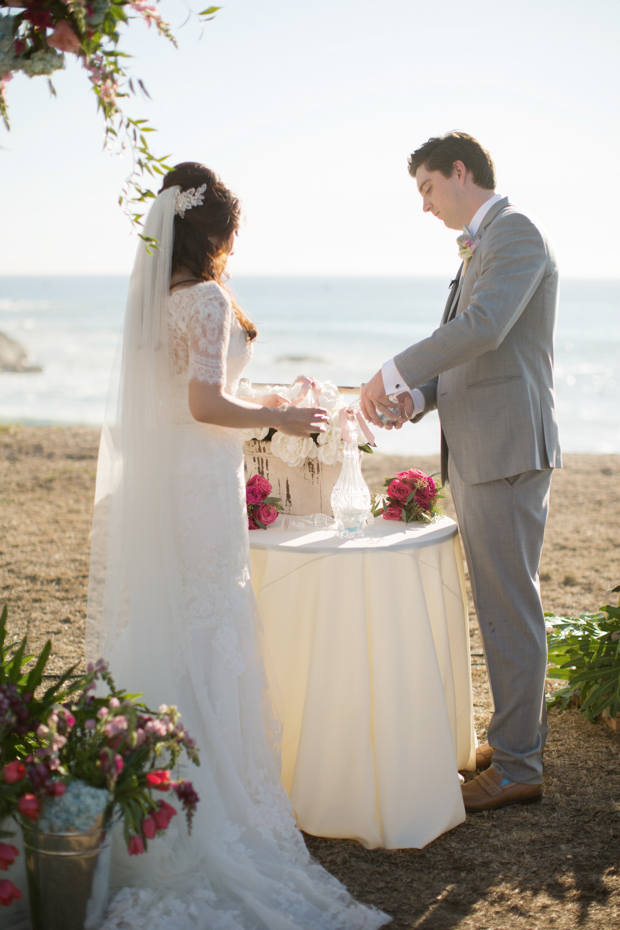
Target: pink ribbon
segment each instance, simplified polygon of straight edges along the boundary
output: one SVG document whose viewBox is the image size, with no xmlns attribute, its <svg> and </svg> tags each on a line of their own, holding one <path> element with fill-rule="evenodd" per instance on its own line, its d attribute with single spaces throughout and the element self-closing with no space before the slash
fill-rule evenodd
<svg viewBox="0 0 620 930">
<path fill-rule="evenodd" d="M 292 384 L 300 383 L 301 386 L 299 394 L 295 400 L 290 403 L 293 405 L 298 405 L 307 397 L 310 392 L 312 392 L 315 403 L 318 405 L 320 401 L 320 388 L 318 382 L 314 380 L 300 375 Z"/>
<path fill-rule="evenodd" d="M 339 423 L 342 436 L 345 443 L 351 443 L 351 439 L 349 427 L 349 417 L 353 417 L 357 420 L 362 432 L 370 445 L 376 446 L 375 438 L 363 417 L 359 411 L 355 411 L 351 408 L 342 408 L 339 412 Z"/>
</svg>

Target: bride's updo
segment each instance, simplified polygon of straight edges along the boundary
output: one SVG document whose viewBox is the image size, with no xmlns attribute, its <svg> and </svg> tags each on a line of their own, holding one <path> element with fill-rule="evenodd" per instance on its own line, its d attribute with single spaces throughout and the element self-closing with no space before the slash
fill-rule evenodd
<svg viewBox="0 0 620 930">
<path fill-rule="evenodd" d="M 174 218 L 174 240 L 172 258 L 172 272 L 187 271 L 194 278 L 201 281 L 215 281 L 221 285 L 227 256 L 223 248 L 231 237 L 239 229 L 241 218 L 241 205 L 239 200 L 212 170 L 200 163 L 186 162 L 174 167 L 164 178 L 162 190 L 178 185 L 182 191 L 199 188 L 206 184 L 202 205 L 186 210 L 184 216 L 177 214 Z M 233 305 L 237 318 L 251 340 L 257 337 L 257 329 L 233 299 Z"/>
</svg>

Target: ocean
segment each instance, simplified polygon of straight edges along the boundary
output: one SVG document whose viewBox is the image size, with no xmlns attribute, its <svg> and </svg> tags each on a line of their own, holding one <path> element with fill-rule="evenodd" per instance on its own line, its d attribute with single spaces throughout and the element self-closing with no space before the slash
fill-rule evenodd
<svg viewBox="0 0 620 930">
<path fill-rule="evenodd" d="M 448 279 L 427 278 L 265 277 L 238 276 L 230 283 L 239 301 L 258 326 L 259 334 L 248 375 L 254 381 L 287 384 L 300 374 L 345 385 L 358 385 L 373 375 L 383 361 L 432 332 L 438 324 L 447 294 Z M 0 276 L 0 331 L 20 342 L 29 351 L 29 362 L 42 366 L 42 373 L 0 373 L 0 422 L 39 425 L 65 424 L 100 425 L 104 415 L 109 377 L 121 330 L 128 279 L 124 277 L 31 277 Z M 556 343 L 556 387 L 562 446 L 565 452 L 620 453 L 620 280 L 563 280 Z M 416 426 L 390 432 L 377 430 L 378 452 L 407 455 L 435 454 L 439 448 L 439 425 L 435 412 Z"/>
</svg>

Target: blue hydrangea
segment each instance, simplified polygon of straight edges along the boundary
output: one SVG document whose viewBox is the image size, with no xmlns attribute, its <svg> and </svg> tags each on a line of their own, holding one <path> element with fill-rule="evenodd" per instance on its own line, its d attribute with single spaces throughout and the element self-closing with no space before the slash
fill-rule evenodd
<svg viewBox="0 0 620 930">
<path fill-rule="evenodd" d="M 0 16 L 0 76 L 9 71 L 14 70 L 20 66 L 18 57 L 15 55 L 13 43 L 14 39 L 13 30 L 15 17 L 10 15 Z"/>
<path fill-rule="evenodd" d="M 10 15 L 0 15 L 0 76 L 9 71 L 22 71 L 31 77 L 39 75 L 48 75 L 54 72 L 65 68 L 65 56 L 52 47 L 37 51 L 28 56 L 19 56 L 15 54 L 14 45 L 14 25 L 15 17 Z"/>
<path fill-rule="evenodd" d="M 81 780 L 75 780 L 68 785 L 64 794 L 60 797 L 47 799 L 44 808 L 43 813 L 38 822 L 39 829 L 44 833 L 55 834 L 73 832 L 85 832 L 94 827 L 98 818 L 103 812 L 111 797 L 107 789 L 97 788 L 90 786 Z"/>
<path fill-rule="evenodd" d="M 65 68 L 65 56 L 52 48 L 45 49 L 34 52 L 30 57 L 25 57 L 18 59 L 19 63 L 19 68 L 31 77 L 39 75 L 48 75 L 55 71 L 60 70 Z"/>
</svg>

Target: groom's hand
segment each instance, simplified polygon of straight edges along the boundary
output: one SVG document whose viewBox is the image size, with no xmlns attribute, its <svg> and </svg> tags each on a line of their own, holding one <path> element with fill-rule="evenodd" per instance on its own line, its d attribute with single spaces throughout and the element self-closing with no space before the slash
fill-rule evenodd
<svg viewBox="0 0 620 930">
<path fill-rule="evenodd" d="M 360 404 L 362 412 L 366 419 L 378 427 L 383 429 L 386 425 L 389 429 L 393 424 L 384 424 L 381 420 L 378 412 L 383 413 L 387 417 L 393 419 L 394 415 L 393 410 L 394 404 L 385 393 L 385 389 L 381 371 L 378 371 L 369 382 L 363 385 L 360 400 Z M 397 420 L 398 425 L 402 425 L 402 420 Z"/>
</svg>

